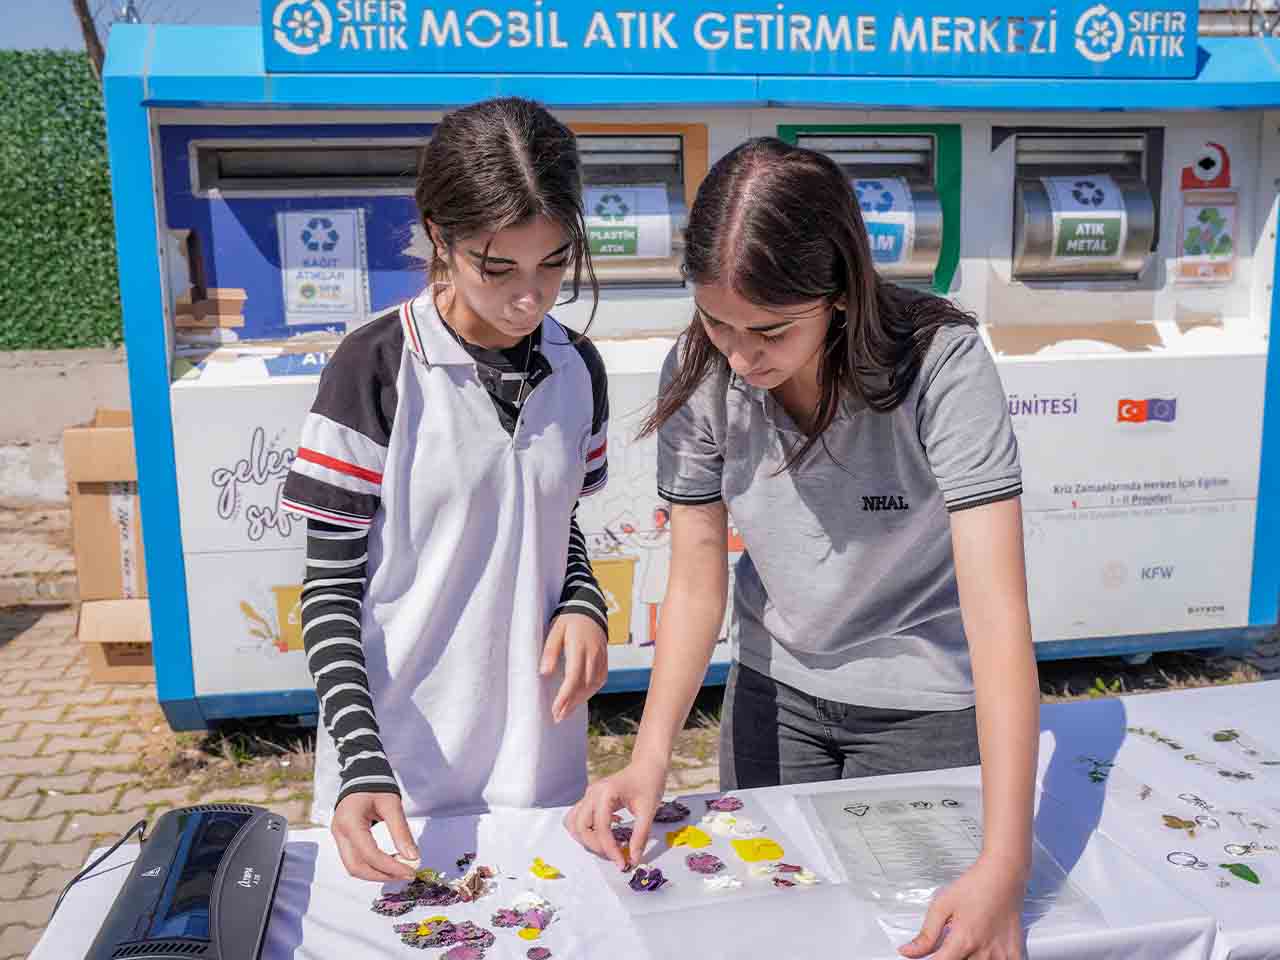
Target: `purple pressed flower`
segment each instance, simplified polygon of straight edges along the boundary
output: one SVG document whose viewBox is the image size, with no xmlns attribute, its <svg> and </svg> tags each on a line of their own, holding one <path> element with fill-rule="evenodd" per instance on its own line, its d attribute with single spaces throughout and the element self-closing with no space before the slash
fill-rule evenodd
<svg viewBox="0 0 1280 960">
<path fill-rule="evenodd" d="M 776 875 L 772 880 L 775 887 L 787 888 L 796 886 L 795 882 Z"/>
<path fill-rule="evenodd" d="M 476 945 L 482 949 L 492 945 L 496 938 L 492 932 L 469 921 L 466 921 L 455 926 L 451 932 L 450 941 L 456 943 L 468 943 Z"/>
<path fill-rule="evenodd" d="M 707 808 L 714 811 L 731 813 L 742 809 L 744 803 L 739 799 L 732 796 L 725 796 L 712 800 L 706 801 Z"/>
<path fill-rule="evenodd" d="M 501 908 L 492 915 L 491 921 L 495 926 L 503 928 L 515 927 L 521 925 L 522 921 L 521 914 L 516 910 L 509 908 Z"/>
<path fill-rule="evenodd" d="M 723 861 L 712 853 L 691 853 L 686 858 L 686 864 L 691 871 L 702 874 L 714 874 L 723 869 L 725 865 Z"/>
<path fill-rule="evenodd" d="M 657 890 L 667 882 L 660 869 L 654 868 L 638 867 L 633 874 L 629 882 L 631 889 L 637 892 L 652 892 Z"/>
<path fill-rule="evenodd" d="M 661 803 L 654 816 L 654 822 L 663 823 L 672 823 L 681 821 L 690 815 L 690 808 L 675 800 Z"/>
<path fill-rule="evenodd" d="M 792 873 L 801 873 L 805 869 L 801 866 L 779 862 L 775 867 L 776 871 L 783 874 Z"/>
<path fill-rule="evenodd" d="M 393 900 L 383 897 L 373 900 L 372 911 L 381 915 L 392 917 L 400 916 L 412 909 L 415 905 L 416 900 Z"/>
<path fill-rule="evenodd" d="M 629 825 L 615 824 L 610 828 L 614 838 L 619 844 L 628 844 L 633 834 L 633 827 Z"/>
<path fill-rule="evenodd" d="M 522 926 L 529 927 L 540 930 L 545 930 L 549 924 L 552 916 L 550 911 L 535 908 L 525 912 L 522 917 Z"/>
<path fill-rule="evenodd" d="M 530 960 L 548 960 L 552 955 L 551 951 L 544 947 L 536 946 L 530 948 L 525 955 Z"/>
<path fill-rule="evenodd" d="M 472 944 L 458 944 L 443 954 L 443 960 L 481 960 L 484 956 L 484 950 Z"/>
</svg>

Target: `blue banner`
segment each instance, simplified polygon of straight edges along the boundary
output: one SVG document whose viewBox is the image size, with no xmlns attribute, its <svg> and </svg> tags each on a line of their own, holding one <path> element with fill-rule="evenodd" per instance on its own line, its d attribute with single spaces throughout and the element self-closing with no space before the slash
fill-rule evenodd
<svg viewBox="0 0 1280 960">
<path fill-rule="evenodd" d="M 865 0 L 861 5 L 804 0 L 708 6 L 683 0 L 669 0 L 641 11 L 616 0 L 531 0 L 500 6 L 471 2 L 441 3 L 422 0 L 262 0 L 265 64 L 268 72 L 809 75 L 998 78 L 1191 78 L 1197 70 L 1197 0 L 1074 0 L 1010 3 L 1006 0 L 976 0 L 959 6 L 946 0 L 893 4 Z"/>
</svg>

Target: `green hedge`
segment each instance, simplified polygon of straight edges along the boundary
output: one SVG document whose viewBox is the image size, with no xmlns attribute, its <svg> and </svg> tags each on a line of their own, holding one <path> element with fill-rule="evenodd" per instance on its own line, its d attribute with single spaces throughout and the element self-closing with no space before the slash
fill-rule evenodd
<svg viewBox="0 0 1280 960">
<path fill-rule="evenodd" d="M 59 51 L 0 51 L 0 350 L 72 348 L 119 344 L 122 338 L 113 219 L 101 92 L 85 54 Z"/>
</svg>

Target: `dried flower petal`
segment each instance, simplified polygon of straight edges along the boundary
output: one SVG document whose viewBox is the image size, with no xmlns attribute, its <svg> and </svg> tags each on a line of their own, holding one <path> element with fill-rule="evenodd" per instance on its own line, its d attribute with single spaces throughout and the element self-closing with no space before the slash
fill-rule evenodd
<svg viewBox="0 0 1280 960">
<path fill-rule="evenodd" d="M 526 954 L 527 960 L 549 960 L 553 954 L 549 949 L 539 946 L 529 948 Z"/>
<path fill-rule="evenodd" d="M 763 837 L 751 839 L 736 839 L 731 842 L 735 851 L 742 860 L 749 863 L 780 860 L 785 854 L 784 849 L 776 841 Z"/>
<path fill-rule="evenodd" d="M 640 865 L 634 872 L 629 882 L 631 889 L 637 892 L 652 892 L 657 890 L 667 882 L 660 869 L 646 865 Z"/>
<path fill-rule="evenodd" d="M 488 881 L 493 875 L 493 870 L 483 865 L 479 865 L 469 870 L 465 876 L 451 884 L 451 888 L 457 893 L 463 902 L 471 902 L 482 897 L 491 891 L 491 886 Z"/>
<path fill-rule="evenodd" d="M 384 897 L 379 897 L 373 901 L 372 908 L 373 912 L 385 916 L 393 917 L 400 916 L 408 912 L 416 906 L 416 900 L 394 900 Z"/>
<path fill-rule="evenodd" d="M 454 934 L 454 941 L 465 941 L 475 943 L 484 948 L 491 946 L 496 939 L 493 933 L 485 928 L 481 927 L 470 921 L 466 921 L 456 926 Z"/>
<path fill-rule="evenodd" d="M 630 842 L 633 832 L 633 825 L 614 824 L 611 828 L 612 834 L 617 843 L 625 845 Z"/>
<path fill-rule="evenodd" d="M 491 922 L 495 926 L 502 928 L 508 928 L 518 926 L 522 923 L 522 916 L 519 911 L 509 908 L 502 908 L 494 913 L 491 918 Z"/>
<path fill-rule="evenodd" d="M 530 909 L 551 907 L 549 901 L 532 891 L 525 891 L 516 897 L 512 904 L 513 909 L 522 913 Z"/>
<path fill-rule="evenodd" d="M 540 857 L 534 859 L 533 863 L 530 869 L 531 873 L 540 878 L 549 880 L 562 878 L 562 874 L 558 869 L 551 865 L 546 863 Z"/>
<path fill-rule="evenodd" d="M 706 888 L 714 892 L 722 892 L 739 888 L 742 886 L 742 881 L 731 874 L 724 875 L 704 877 L 703 881 Z"/>
<path fill-rule="evenodd" d="M 744 805 L 742 801 L 735 797 L 726 795 L 716 799 L 706 801 L 707 808 L 712 811 L 727 812 L 731 813 L 741 809 Z"/>
<path fill-rule="evenodd" d="M 534 908 L 524 912 L 521 919 L 524 926 L 541 930 L 546 928 L 550 924 L 552 917 L 552 911 L 540 908 Z"/>
<path fill-rule="evenodd" d="M 528 940 L 534 940 L 539 938 L 541 934 L 541 930 L 533 927 L 525 927 L 518 931 L 517 935 L 523 939 Z"/>
<path fill-rule="evenodd" d="M 764 827 L 745 817 L 737 817 L 728 812 L 720 811 L 704 815 L 701 820 L 702 825 L 718 836 L 739 837 L 749 836 L 763 831 Z"/>
<path fill-rule="evenodd" d="M 473 863 L 477 856 L 476 852 L 470 852 L 464 854 L 456 860 L 456 867 L 459 872 L 463 872 Z"/>
<path fill-rule="evenodd" d="M 710 837 L 705 831 L 693 826 L 687 826 L 675 831 L 669 831 L 666 835 L 667 843 L 669 847 L 686 846 L 697 849 L 710 846 L 712 842 Z"/>
<path fill-rule="evenodd" d="M 482 960 L 484 954 L 484 950 L 472 944 L 461 944 L 453 947 L 444 953 L 442 960 Z"/>
<path fill-rule="evenodd" d="M 686 864 L 691 871 L 703 874 L 714 874 L 724 869 L 725 865 L 720 858 L 710 853 L 693 853 L 686 856 Z"/>
<path fill-rule="evenodd" d="M 691 813 L 690 808 L 678 801 L 672 800 L 660 804 L 654 816 L 654 822 L 663 823 L 671 823 L 678 822 L 688 817 Z"/>
<path fill-rule="evenodd" d="M 772 878 L 773 885 L 777 887 L 788 888 L 793 887 L 796 885 L 793 881 L 780 876 L 776 876 Z"/>
</svg>

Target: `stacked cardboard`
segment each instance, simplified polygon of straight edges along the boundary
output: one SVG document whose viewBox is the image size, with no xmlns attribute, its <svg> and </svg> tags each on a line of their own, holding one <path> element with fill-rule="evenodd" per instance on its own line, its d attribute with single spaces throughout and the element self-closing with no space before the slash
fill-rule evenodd
<svg viewBox="0 0 1280 960">
<path fill-rule="evenodd" d="M 244 326 L 244 307 L 247 295 L 244 289 L 210 287 L 201 291 L 194 286 L 189 290 L 180 294 L 176 297 L 175 326 L 180 329 L 240 328 Z"/>
<path fill-rule="evenodd" d="M 147 592 L 132 427 L 128 411 L 98 410 L 91 425 L 64 430 L 64 458 L 72 516 L 73 551 L 76 559 L 81 603 L 78 634 L 85 647 L 93 680 L 101 682 L 146 682 L 153 676 Z"/>
</svg>

